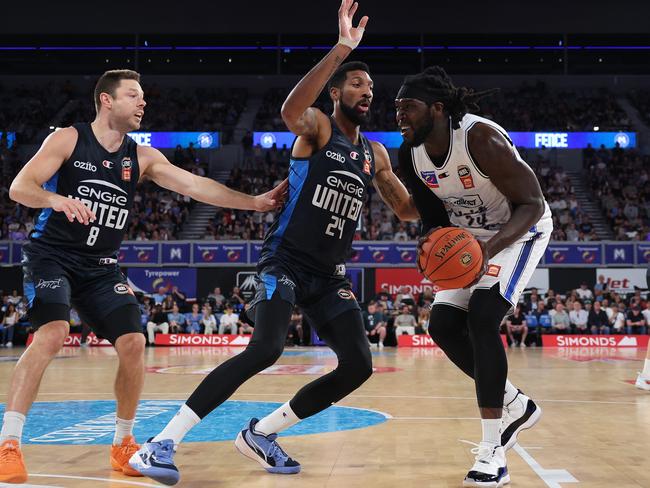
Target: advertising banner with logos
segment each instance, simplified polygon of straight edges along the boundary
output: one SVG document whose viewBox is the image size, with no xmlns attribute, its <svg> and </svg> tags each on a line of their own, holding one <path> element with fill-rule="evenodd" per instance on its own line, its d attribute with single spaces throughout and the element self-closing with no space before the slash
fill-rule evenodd
<svg viewBox="0 0 650 488">
<path fill-rule="evenodd" d="M 251 336 L 249 335 L 210 334 L 156 334 L 155 341 L 156 346 L 190 346 L 199 347 L 203 346 L 212 347 L 244 347 L 250 342 Z"/>
<path fill-rule="evenodd" d="M 0 243 L 0 265 L 9 265 L 11 262 L 11 247 L 10 243 L 6 242 L 2 243 Z"/>
<path fill-rule="evenodd" d="M 191 142 L 196 149 L 211 149 L 218 148 L 220 140 L 218 132 L 132 132 L 127 135 L 140 145 L 153 147 L 161 149 L 170 148 L 175 148 L 178 144 L 183 148 L 187 148 Z"/>
<path fill-rule="evenodd" d="M 174 286 L 184 293 L 188 299 L 193 299 L 197 298 L 196 287 L 197 281 L 196 268 L 138 268 L 129 268 L 127 274 L 129 284 L 134 291 L 149 294 L 156 293 L 160 287 L 164 288 L 165 293 L 170 293 Z"/>
<path fill-rule="evenodd" d="M 439 347 L 428 334 L 417 334 L 415 335 L 401 335 L 397 337 L 398 343 L 398 347 L 407 347 L 424 348 Z M 506 335 L 501 335 L 502 340 L 505 348 L 507 348 L 507 339 Z"/>
<path fill-rule="evenodd" d="M 427 290 L 433 291 L 434 285 L 414 268 L 380 268 L 375 271 L 375 293 L 379 292 L 384 286 L 388 287 L 389 293 L 394 294 L 398 293 L 399 288 L 403 286 L 406 287 L 406 290 L 416 296 Z"/>
<path fill-rule="evenodd" d="M 637 289 L 647 289 L 648 285 L 646 276 L 647 270 L 642 268 L 597 268 L 596 273 L 597 277 L 604 276 L 609 290 L 618 293 L 626 293 L 633 292 Z"/>
<path fill-rule="evenodd" d="M 542 343 L 544 347 L 618 347 L 629 347 L 646 348 L 650 337 L 646 335 L 549 335 L 542 335 Z"/>
<path fill-rule="evenodd" d="M 546 264 L 565 265 L 599 265 L 603 264 L 603 256 L 601 244 L 582 244 L 578 245 L 568 244 L 549 244 L 545 252 L 544 261 Z"/>
<path fill-rule="evenodd" d="M 92 333 L 87 337 L 87 342 L 90 347 L 112 347 L 112 344 L 108 340 L 104 339 L 100 339 Z M 68 335 L 64 341 L 63 347 L 80 347 L 81 343 L 81 334 L 73 333 Z M 33 339 L 33 334 L 29 334 L 27 339 L 26 346 L 28 346 L 32 343 Z"/>
</svg>

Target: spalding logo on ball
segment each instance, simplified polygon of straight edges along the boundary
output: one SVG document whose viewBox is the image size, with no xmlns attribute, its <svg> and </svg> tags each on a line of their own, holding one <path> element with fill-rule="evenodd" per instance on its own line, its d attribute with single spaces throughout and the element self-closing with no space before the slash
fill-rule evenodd
<svg viewBox="0 0 650 488">
<path fill-rule="evenodd" d="M 447 227 L 438 229 L 431 233 L 421 247 L 421 251 L 418 257 L 419 266 L 423 273 L 433 284 L 441 289 L 454 289 L 463 288 L 473 282 L 476 276 L 482 267 L 483 257 L 480 245 L 476 239 L 469 231 L 454 227 Z"/>
</svg>

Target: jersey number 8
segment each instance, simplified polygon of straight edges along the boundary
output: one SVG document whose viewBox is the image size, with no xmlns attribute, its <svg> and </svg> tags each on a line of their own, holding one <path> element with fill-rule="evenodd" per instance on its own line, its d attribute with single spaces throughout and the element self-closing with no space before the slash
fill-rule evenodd
<svg viewBox="0 0 650 488">
<path fill-rule="evenodd" d="M 96 226 L 94 226 L 90 228 L 90 230 L 89 235 L 86 243 L 88 246 L 92 246 L 96 243 L 100 228 Z"/>
</svg>

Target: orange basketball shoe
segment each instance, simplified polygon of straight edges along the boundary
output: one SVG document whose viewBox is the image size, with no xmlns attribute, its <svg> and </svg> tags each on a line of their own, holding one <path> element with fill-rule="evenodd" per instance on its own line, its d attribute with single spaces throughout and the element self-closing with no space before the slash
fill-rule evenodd
<svg viewBox="0 0 650 488">
<path fill-rule="evenodd" d="M 110 460 L 112 468 L 116 471 L 120 471 L 127 476 L 135 476 L 139 477 L 143 476 L 142 474 L 130 467 L 128 461 L 133 454 L 139 450 L 140 446 L 136 443 L 132 434 L 124 437 L 120 446 L 112 445 Z"/>
<path fill-rule="evenodd" d="M 18 441 L 14 440 L 5 440 L 0 446 L 0 482 L 13 483 L 26 483 L 28 476 Z"/>
</svg>

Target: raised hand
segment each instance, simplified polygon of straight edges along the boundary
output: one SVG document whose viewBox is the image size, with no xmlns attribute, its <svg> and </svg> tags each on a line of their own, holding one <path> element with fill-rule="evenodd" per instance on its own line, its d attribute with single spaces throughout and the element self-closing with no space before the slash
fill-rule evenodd
<svg viewBox="0 0 650 488">
<path fill-rule="evenodd" d="M 359 22 L 358 26 L 355 28 L 352 23 L 354 15 L 358 8 L 358 2 L 351 0 L 342 0 L 338 13 L 339 29 L 339 39 L 338 43 L 353 49 L 357 47 L 363 37 L 364 31 L 368 21 L 368 16 L 363 16 Z"/>
</svg>

